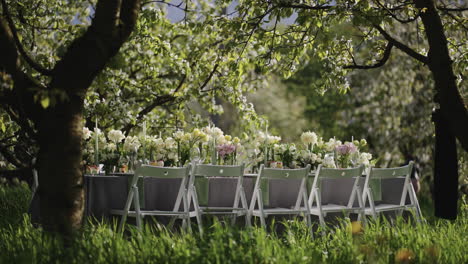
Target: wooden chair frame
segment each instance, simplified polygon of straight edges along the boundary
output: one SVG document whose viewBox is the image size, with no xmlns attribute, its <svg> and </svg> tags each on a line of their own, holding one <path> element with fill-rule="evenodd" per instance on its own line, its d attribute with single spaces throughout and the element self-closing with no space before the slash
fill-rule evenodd
<svg viewBox="0 0 468 264">
<path fill-rule="evenodd" d="M 326 228 L 324 217 L 329 213 L 344 212 L 348 218 L 350 213 L 358 213 L 358 220 L 362 220 L 365 224 L 364 209 L 364 204 L 362 198 L 362 193 L 359 184 L 364 168 L 363 166 L 349 169 L 339 169 L 323 168 L 321 164 L 317 169 L 308 203 L 310 208 L 311 214 L 319 216 L 319 221 L 322 228 Z M 322 179 L 344 179 L 355 178 L 350 196 L 346 206 L 332 204 L 322 205 L 321 192 L 319 185 Z M 355 207 L 354 205 L 356 198 L 358 201 L 358 207 Z M 315 200 L 317 206 L 312 206 Z M 366 180 L 368 178 L 366 174 Z"/>
<path fill-rule="evenodd" d="M 369 207 L 365 207 L 365 215 L 371 215 L 375 220 L 381 212 L 390 211 L 397 211 L 397 214 L 401 216 L 403 211 L 412 211 L 415 215 L 417 221 L 419 222 L 422 220 L 422 216 L 415 190 L 411 182 L 410 177 L 413 167 L 413 161 L 410 161 L 408 165 L 394 168 L 370 168 L 369 177 L 367 178 L 364 186 L 363 199 L 364 205 L 369 198 Z M 404 181 L 402 193 L 399 204 L 383 204 L 375 205 L 375 200 L 373 196 L 371 187 L 369 185 L 369 181 L 375 178 L 386 179 L 398 178 L 400 177 L 404 177 Z M 406 198 L 408 194 L 410 199 L 410 204 L 406 204 Z"/>
<path fill-rule="evenodd" d="M 253 216 L 260 218 L 261 226 L 266 229 L 266 218 L 271 215 L 303 215 L 304 218 L 309 228 L 311 227 L 310 210 L 308 204 L 308 197 L 306 185 L 306 181 L 310 170 L 310 164 L 306 168 L 298 169 L 276 169 L 264 168 L 264 165 L 261 165 L 257 178 L 249 210 L 249 219 Z M 283 208 L 264 208 L 264 203 L 262 194 L 261 183 L 260 185 L 261 180 L 266 178 L 267 179 L 300 179 L 301 181 L 295 205 L 293 209 Z M 254 208 L 258 202 L 258 209 Z M 301 206 L 302 202 L 305 206 Z"/>
<path fill-rule="evenodd" d="M 191 216 L 196 216 L 200 233 L 203 234 L 202 215 L 225 215 L 232 216 L 231 224 L 235 224 L 237 217 L 242 216 L 246 216 L 246 226 L 250 226 L 250 220 L 248 217 L 248 206 L 245 193 L 243 186 L 244 172 L 244 164 L 231 166 L 225 165 L 195 164 L 197 165 L 192 166 L 192 172 L 190 176 L 188 195 L 188 200 L 193 203 L 195 212 L 191 212 Z M 233 206 L 231 207 L 219 207 L 201 206 L 199 202 L 198 193 L 195 182 L 197 177 L 212 178 L 216 177 L 231 178 L 237 178 L 236 188 Z M 239 207 L 239 203 L 241 203 L 241 207 Z"/>
<path fill-rule="evenodd" d="M 122 230 L 128 216 L 129 217 L 135 217 L 138 229 L 141 229 L 142 221 L 145 216 L 164 216 L 173 217 L 170 226 L 172 225 L 176 218 L 182 219 L 182 228 L 191 231 L 189 205 L 187 197 L 187 183 L 191 166 L 180 168 L 159 167 L 147 165 L 143 165 L 136 170 L 130 184 L 130 188 L 125 205 L 124 210 L 111 210 L 111 214 L 120 215 L 122 216 L 118 227 L 118 231 Z M 142 210 L 140 206 L 138 185 L 137 184 L 139 179 L 144 179 L 145 177 L 181 179 L 181 181 L 177 197 L 172 211 L 152 210 Z M 134 210 L 129 210 L 133 203 Z M 180 211 L 181 203 L 183 207 L 183 211 Z"/>
</svg>

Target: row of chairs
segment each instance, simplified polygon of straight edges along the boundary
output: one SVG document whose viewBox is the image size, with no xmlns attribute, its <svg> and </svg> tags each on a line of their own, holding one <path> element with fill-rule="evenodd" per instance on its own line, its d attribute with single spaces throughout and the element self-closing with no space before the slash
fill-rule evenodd
<svg viewBox="0 0 468 264">
<path fill-rule="evenodd" d="M 258 173 L 250 205 L 248 205 L 245 191 L 243 187 L 244 173 L 244 166 L 228 166 L 197 164 L 192 164 L 187 167 L 177 168 L 158 167 L 145 165 L 137 169 L 131 181 L 128 196 L 123 210 L 111 210 L 112 214 L 121 215 L 119 230 L 122 229 L 128 217 L 135 217 L 138 229 L 142 226 L 142 221 L 145 216 L 165 216 L 172 217 L 170 227 L 176 219 L 182 219 L 182 227 L 191 230 L 190 219 L 196 217 L 200 233 L 203 233 L 202 215 L 224 215 L 231 216 L 233 225 L 239 216 L 244 216 L 246 225 L 251 226 L 251 217 L 258 217 L 262 226 L 266 228 L 266 218 L 271 215 L 298 215 L 303 216 L 309 227 L 311 223 L 311 215 L 317 215 L 321 226 L 325 227 L 325 216 L 329 213 L 343 213 L 347 216 L 352 213 L 358 215 L 358 220 L 365 221 L 368 214 L 376 219 L 381 212 L 390 211 L 395 211 L 399 214 L 406 210 L 413 212 L 417 220 L 421 221 L 421 214 L 415 191 L 410 181 L 410 176 L 413 165 L 411 161 L 408 165 L 396 168 L 370 168 L 363 178 L 364 167 L 345 169 L 317 168 L 309 195 L 307 188 L 307 180 L 310 173 L 310 164 L 306 168 L 296 169 L 277 169 L 261 167 Z M 143 210 L 140 205 L 138 181 L 145 177 L 180 179 L 180 185 L 173 209 L 169 211 L 157 210 Z M 290 208 L 273 208 L 266 205 L 264 200 L 269 196 L 268 180 L 300 180 L 295 205 Z M 237 179 L 237 183 L 233 205 L 229 207 L 211 207 L 207 205 L 209 184 L 208 179 L 213 177 L 228 177 Z M 376 204 L 371 187 L 370 180 L 381 179 L 403 177 L 404 181 L 400 204 Z M 351 179 L 353 183 L 351 192 L 347 205 L 329 204 L 322 204 L 321 183 L 322 179 Z M 360 182 L 364 179 L 363 192 Z M 408 195 L 411 203 L 406 203 Z"/>
</svg>

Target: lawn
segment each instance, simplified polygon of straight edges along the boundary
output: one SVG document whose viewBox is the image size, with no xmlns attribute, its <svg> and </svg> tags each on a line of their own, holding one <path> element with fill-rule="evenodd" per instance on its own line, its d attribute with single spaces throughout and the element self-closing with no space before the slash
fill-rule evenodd
<svg viewBox="0 0 468 264">
<path fill-rule="evenodd" d="M 127 232 L 123 234 L 116 232 L 116 223 L 100 223 L 88 221 L 78 236 L 66 247 L 58 237 L 33 227 L 26 213 L 30 194 L 29 188 L 25 184 L 8 185 L 0 184 L 0 263 L 468 263 L 468 257 L 466 239 L 468 235 L 468 203 L 464 200 L 458 220 L 452 221 L 429 219 L 427 224 L 416 225 L 400 219 L 393 224 L 383 221 L 369 223 L 362 231 L 344 220 L 338 228 L 328 231 L 324 237 L 317 233 L 313 239 L 301 221 L 291 221 L 282 223 L 285 227 L 282 233 L 266 232 L 260 228 L 247 229 L 227 227 L 216 222 L 206 227 L 207 231 L 203 238 L 196 233 L 190 234 L 169 231 L 159 226 L 146 226 L 141 232 L 129 227 Z"/>
</svg>

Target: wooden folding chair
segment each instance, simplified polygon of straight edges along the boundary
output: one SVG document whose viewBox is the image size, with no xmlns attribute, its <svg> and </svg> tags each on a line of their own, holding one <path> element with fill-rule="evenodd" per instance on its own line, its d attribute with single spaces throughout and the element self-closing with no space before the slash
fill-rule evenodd
<svg viewBox="0 0 468 264">
<path fill-rule="evenodd" d="M 313 183 L 313 184 L 309 198 L 309 203 L 311 214 L 319 216 L 319 222 L 323 228 L 326 227 L 324 217 L 329 213 L 344 212 L 348 218 L 350 213 L 358 213 L 358 220 L 362 219 L 365 222 L 364 211 L 364 204 L 362 200 L 362 193 L 359 185 L 364 167 L 362 166 L 356 168 L 346 169 L 340 169 L 324 168 L 319 164 Z M 322 204 L 321 187 L 321 181 L 325 179 L 349 179 L 354 178 L 351 192 L 348 200 L 347 205 L 331 204 Z M 354 206 L 356 198 L 358 201 L 358 207 Z M 317 204 L 314 206 L 314 202 Z"/>
<path fill-rule="evenodd" d="M 243 186 L 244 170 L 244 165 L 229 166 L 198 164 L 193 166 L 189 186 L 188 197 L 189 201 L 193 203 L 195 211 L 190 213 L 195 215 L 199 224 L 200 233 L 203 233 L 202 222 L 202 215 L 226 215 L 232 217 L 232 224 L 234 224 L 238 216 L 246 216 L 246 225 L 251 226 L 247 216 L 248 210 L 248 206 Z M 237 178 L 236 188 L 233 205 L 228 207 L 208 206 L 209 182 L 210 178 Z M 240 202 L 242 206 L 238 206 Z"/>
<path fill-rule="evenodd" d="M 308 196 L 306 186 L 306 182 L 310 169 L 310 164 L 306 168 L 296 169 L 280 169 L 264 168 L 264 165 L 261 165 L 254 188 L 254 191 L 250 205 L 249 212 L 249 218 L 253 216 L 259 217 L 262 227 L 266 228 L 266 218 L 271 215 L 302 215 L 310 228 L 311 225 L 310 212 L 308 204 Z M 295 205 L 291 208 L 282 208 L 278 207 L 274 208 L 265 208 L 263 193 L 268 190 L 262 190 L 262 180 L 273 180 L 275 179 L 279 179 L 300 180 L 300 186 L 297 191 L 297 197 Z M 255 210 L 257 202 L 259 208 Z M 303 202 L 304 206 L 300 206 Z"/>
<path fill-rule="evenodd" d="M 413 167 L 413 163 L 412 161 L 407 165 L 402 167 L 390 168 L 370 168 L 369 176 L 366 180 L 364 187 L 363 199 L 364 205 L 369 198 L 369 206 L 365 208 L 365 214 L 374 216 L 372 217 L 376 219 L 381 212 L 392 211 L 397 211 L 397 215 L 401 215 L 403 211 L 412 211 L 415 215 L 417 221 L 421 221 L 422 217 L 421 212 L 415 191 L 411 182 L 410 177 Z M 397 178 L 404 178 L 404 183 L 402 187 L 402 192 L 399 204 L 385 203 L 376 204 L 372 190 L 369 183 L 372 180 L 377 180 L 394 179 Z M 410 203 L 406 204 L 407 195 L 409 195 Z"/>
<path fill-rule="evenodd" d="M 182 219 L 182 228 L 188 228 L 190 232 L 190 218 L 189 205 L 187 197 L 187 183 L 191 166 L 180 168 L 158 167 L 147 165 L 143 165 L 136 170 L 130 184 L 130 189 L 127 198 L 125 206 L 123 210 L 111 210 L 111 214 L 120 215 L 122 216 L 119 224 L 118 230 L 122 230 L 127 218 L 128 217 L 136 217 L 136 223 L 138 228 L 141 229 L 142 221 L 145 216 L 167 216 Z M 167 178 L 176 179 L 181 179 L 180 185 L 177 197 L 172 211 L 154 210 L 142 210 L 140 206 L 138 180 L 146 177 L 158 178 L 169 179 Z M 180 212 L 181 203 L 182 203 L 183 208 Z M 130 210 L 132 203 L 134 210 Z"/>
</svg>

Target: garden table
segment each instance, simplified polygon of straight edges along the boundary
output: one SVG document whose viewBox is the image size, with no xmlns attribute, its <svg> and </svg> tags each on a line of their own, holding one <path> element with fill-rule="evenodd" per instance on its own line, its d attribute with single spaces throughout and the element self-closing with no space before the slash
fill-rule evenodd
<svg viewBox="0 0 468 264">
<path fill-rule="evenodd" d="M 99 219 L 110 217 L 110 209 L 122 209 L 126 201 L 129 187 L 129 180 L 133 174 L 125 173 L 116 173 L 112 175 L 84 175 L 84 181 L 86 201 L 84 214 Z M 156 209 L 163 210 L 171 210 L 177 195 L 179 179 L 167 179 L 143 178 L 144 190 L 144 201 L 145 209 L 150 210 Z M 272 207 L 289 207 L 294 204 L 297 197 L 296 191 L 299 187 L 300 181 L 290 180 L 277 179 L 269 181 L 269 205 Z M 236 179 L 224 178 L 218 178 L 209 179 L 209 187 L 208 202 L 209 206 L 232 206 L 235 192 Z M 322 187 L 322 200 L 324 204 L 329 203 L 346 205 L 354 179 L 340 179 L 339 183 L 334 179 L 323 180 Z M 403 178 L 386 179 L 382 180 L 382 202 L 393 203 L 398 203 L 401 196 L 402 187 L 405 179 Z M 246 174 L 244 180 L 243 185 L 246 195 L 247 201 L 250 205 L 257 174 Z M 38 195 L 36 195 L 33 200 L 30 211 L 31 211 L 33 220 L 38 218 L 39 212 Z M 361 183 L 364 184 L 364 177 Z"/>
</svg>

